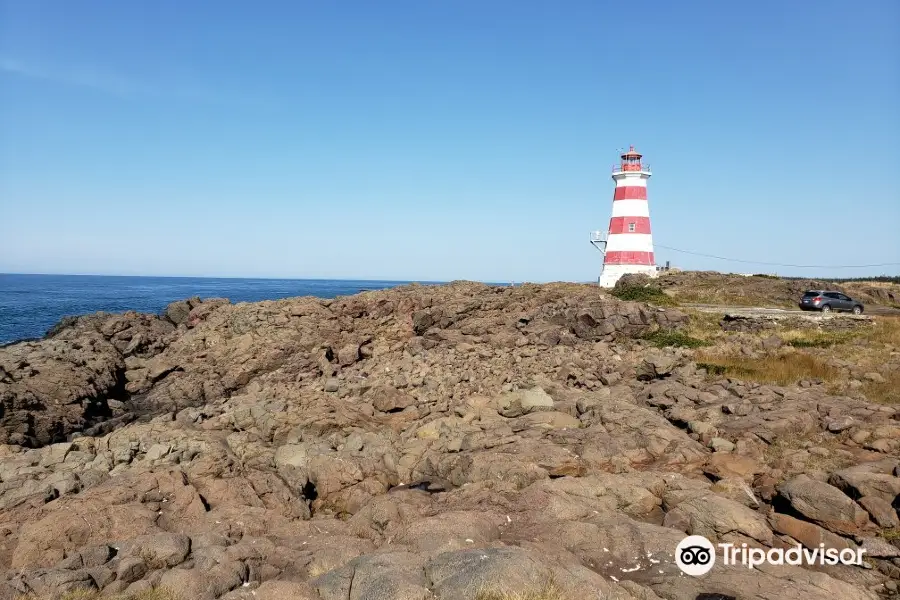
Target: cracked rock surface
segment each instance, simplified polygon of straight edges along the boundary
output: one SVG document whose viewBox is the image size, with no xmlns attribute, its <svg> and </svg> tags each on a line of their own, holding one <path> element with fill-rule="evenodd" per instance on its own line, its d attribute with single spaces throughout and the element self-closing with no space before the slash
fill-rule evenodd
<svg viewBox="0 0 900 600">
<path fill-rule="evenodd" d="M 0 600 L 31 594 L 51 598 L 83 588 L 108 595 L 165 586 L 188 599 L 474 599 L 487 588 L 524 592 L 553 581 L 570 598 L 693 600 L 703 593 L 746 598 L 872 599 L 891 594 L 900 575 L 900 548 L 894 535 L 900 489 L 900 415 L 895 407 L 827 393 L 823 385 L 781 387 L 707 376 L 686 349 L 650 347 L 644 335 L 686 326 L 688 316 L 678 310 L 618 301 L 592 286 L 553 284 L 508 288 L 461 282 L 439 287 L 414 285 L 329 300 L 302 298 L 233 305 L 224 300 L 175 302 L 162 316 L 98 314 L 69 321 L 45 339 L 0 347 Z M 763 567 L 717 565 L 702 578 L 683 575 L 673 560 L 677 543 L 688 534 L 766 549 L 802 545 L 866 549 L 866 566 Z"/>
</svg>

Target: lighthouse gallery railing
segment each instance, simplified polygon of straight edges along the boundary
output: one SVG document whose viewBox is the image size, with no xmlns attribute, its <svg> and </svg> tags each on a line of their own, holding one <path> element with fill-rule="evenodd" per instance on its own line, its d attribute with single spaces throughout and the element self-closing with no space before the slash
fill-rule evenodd
<svg viewBox="0 0 900 600">
<path fill-rule="evenodd" d="M 627 168 L 623 168 L 623 165 L 617 164 L 612 166 L 612 173 L 615 174 L 625 172 L 641 172 L 652 173 L 651 169 L 649 165 L 642 165 L 639 169 Z"/>
</svg>

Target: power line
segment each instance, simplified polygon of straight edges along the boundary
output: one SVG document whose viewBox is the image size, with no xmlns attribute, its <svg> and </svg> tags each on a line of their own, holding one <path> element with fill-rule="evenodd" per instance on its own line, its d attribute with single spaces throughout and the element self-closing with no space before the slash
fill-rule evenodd
<svg viewBox="0 0 900 600">
<path fill-rule="evenodd" d="M 900 262 L 895 262 L 861 265 L 807 265 L 789 264 L 769 262 L 754 261 L 730 258 L 684 250 L 655 243 L 654 245 L 661 248 L 692 255 L 734 262 L 762 265 L 801 268 L 826 268 L 830 269 L 845 268 L 868 268 L 873 267 L 896 266 L 900 265 Z"/>
</svg>

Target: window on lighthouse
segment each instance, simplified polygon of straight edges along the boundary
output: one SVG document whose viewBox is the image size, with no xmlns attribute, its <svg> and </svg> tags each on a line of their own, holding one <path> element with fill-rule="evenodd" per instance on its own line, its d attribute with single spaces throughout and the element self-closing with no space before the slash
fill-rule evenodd
<svg viewBox="0 0 900 600">
<path fill-rule="evenodd" d="M 628 225 L 628 231 L 631 232 L 635 232 L 635 230 L 636 226 L 634 222 L 630 222 Z"/>
</svg>

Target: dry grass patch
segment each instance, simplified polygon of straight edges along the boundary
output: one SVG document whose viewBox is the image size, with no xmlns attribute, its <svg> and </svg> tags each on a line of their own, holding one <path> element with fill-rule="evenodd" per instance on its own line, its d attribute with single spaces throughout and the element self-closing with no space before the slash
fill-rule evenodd
<svg viewBox="0 0 900 600">
<path fill-rule="evenodd" d="M 689 317 L 688 324 L 684 332 L 688 335 L 706 341 L 710 341 L 716 338 L 725 337 L 729 334 L 721 328 L 721 323 L 724 313 L 713 313 L 704 311 L 690 310 L 685 310 Z"/>
<path fill-rule="evenodd" d="M 875 324 L 863 338 L 873 342 L 896 346 L 900 346 L 900 317 L 887 315 L 883 316 L 880 315 L 875 318 Z"/>
<path fill-rule="evenodd" d="M 829 384 L 829 392 L 839 394 L 861 392 L 869 401 L 887 404 L 900 404 L 900 370 L 884 367 L 899 362 L 890 354 L 900 349 L 900 317 L 878 316 L 871 325 L 848 331 L 832 331 L 803 328 L 783 328 L 761 332 L 758 337 L 776 335 L 784 342 L 786 347 L 760 357 L 752 357 L 730 354 L 714 347 L 698 351 L 695 359 L 699 366 L 705 367 L 710 376 L 725 376 L 768 384 L 791 385 L 803 380 L 817 379 Z M 712 342 L 728 340 L 732 333 L 713 331 L 713 320 L 707 316 L 692 315 L 688 335 Z M 860 372 L 878 372 L 885 381 L 862 380 L 862 387 L 849 388 L 841 371 L 830 363 L 835 359 L 851 362 Z"/>
<path fill-rule="evenodd" d="M 873 321 L 856 328 L 843 331 L 832 331 L 813 329 L 791 329 L 778 332 L 779 336 L 786 342 L 799 347 L 829 347 L 843 344 L 865 348 L 870 347 L 876 351 L 884 351 L 883 346 L 891 347 L 900 346 L 900 317 L 879 315 Z"/>
<path fill-rule="evenodd" d="M 813 323 L 806 327 L 799 327 L 782 324 L 755 334 L 759 337 L 778 336 L 786 343 L 800 347 L 828 347 L 845 343 L 856 342 L 893 345 L 900 347 L 900 316 L 877 315 L 872 323 L 846 330 L 835 330 L 821 329 Z M 726 312 L 712 312 L 687 308 L 681 308 L 690 317 L 685 332 L 689 335 L 705 340 L 728 337 L 736 334 L 722 329 L 721 322 Z"/>
<path fill-rule="evenodd" d="M 851 334 L 851 339 L 846 343 L 827 350 L 828 355 L 852 362 L 865 372 L 878 372 L 885 381 L 871 381 L 865 378 L 860 390 L 869 401 L 887 404 L 900 404 L 900 372 L 897 368 L 900 361 L 890 355 L 900 349 L 900 317 L 878 315 L 872 326 L 856 330 Z"/>
<path fill-rule="evenodd" d="M 514 592 L 493 588 L 483 589 L 478 591 L 475 596 L 475 600 L 569 600 L 560 587 L 556 585 L 554 581 L 550 580 L 537 589 L 523 592 Z"/>
<path fill-rule="evenodd" d="M 900 404 L 900 372 L 896 371 L 891 371 L 885 377 L 885 382 L 876 382 L 868 381 L 864 382 L 861 390 L 868 400 L 875 402 L 886 404 Z"/>
<path fill-rule="evenodd" d="M 698 366 L 705 368 L 710 375 L 724 375 L 755 382 L 781 385 L 785 386 L 795 384 L 802 380 L 820 379 L 825 382 L 834 382 L 839 378 L 840 372 L 815 356 L 802 352 L 778 353 L 757 358 L 742 356 L 724 356 L 707 352 L 700 352 L 696 358 Z"/>
<path fill-rule="evenodd" d="M 731 286 L 723 286 L 717 282 L 692 285 L 690 288 L 677 288 L 671 287 L 666 289 L 666 293 L 672 296 L 677 302 L 684 303 L 727 306 L 732 307 L 739 306 L 748 307 L 759 306 L 781 308 L 795 308 L 796 302 L 792 301 L 782 301 L 771 298 L 764 292 L 758 292 L 751 290 L 745 290 Z"/>
</svg>

